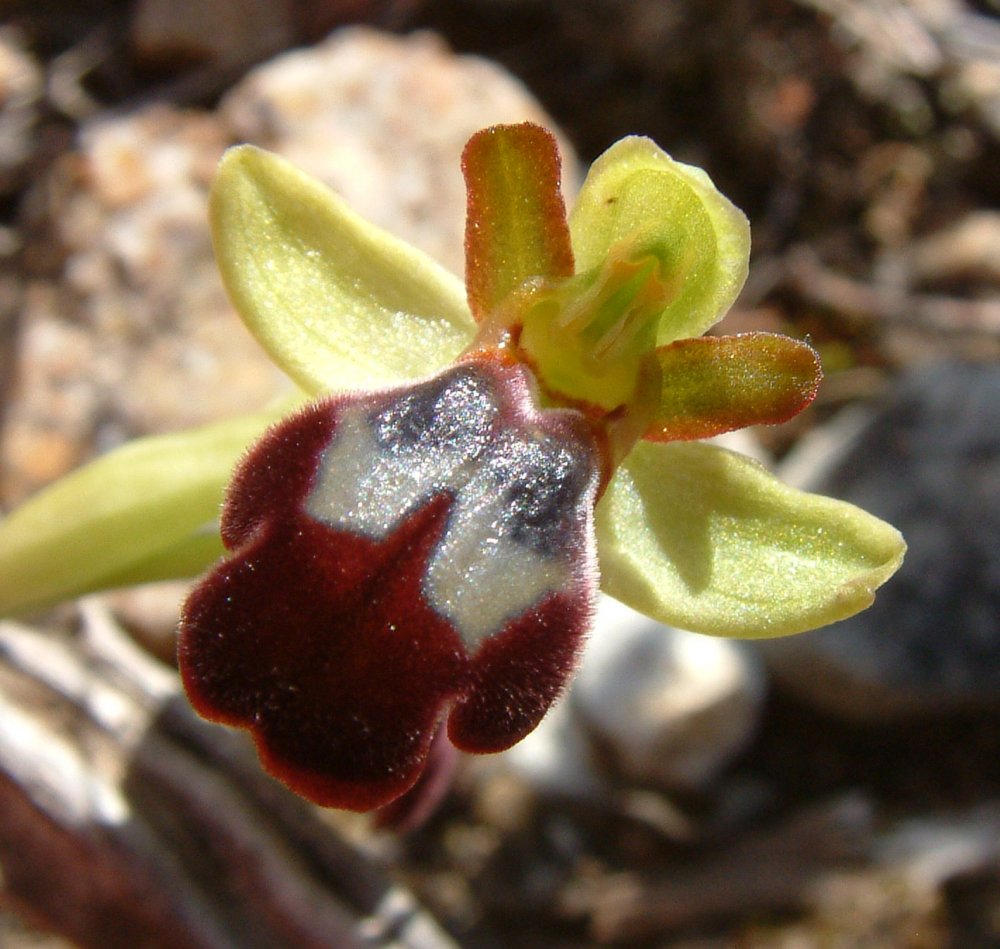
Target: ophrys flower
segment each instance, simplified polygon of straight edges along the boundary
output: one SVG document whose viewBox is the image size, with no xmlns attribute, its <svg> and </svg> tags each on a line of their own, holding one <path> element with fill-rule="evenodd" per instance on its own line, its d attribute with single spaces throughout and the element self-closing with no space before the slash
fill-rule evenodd
<svg viewBox="0 0 1000 949">
<path fill-rule="evenodd" d="M 746 274 L 749 240 L 746 221 L 699 170 L 675 163 L 645 138 L 620 141 L 594 164 L 568 221 L 559 188 L 559 158 L 552 136 L 535 125 L 488 128 L 471 139 L 463 159 L 468 189 L 466 290 L 423 256 L 359 220 L 332 195 L 277 157 L 244 146 L 224 158 L 213 194 L 213 224 L 223 276 L 244 319 L 280 365 L 319 400 L 270 429 L 240 463 L 223 508 L 222 537 L 231 554 L 204 579 L 186 604 L 179 647 L 182 675 L 192 701 L 204 716 L 251 729 L 266 767 L 300 793 L 322 804 L 360 809 L 382 806 L 414 785 L 441 723 L 455 747 L 472 752 L 502 751 L 533 729 L 570 678 L 593 612 L 598 586 L 665 622 L 720 635 L 777 636 L 828 622 L 862 609 L 900 561 L 903 546 L 895 530 L 848 505 L 786 489 L 755 463 L 695 440 L 749 424 L 781 422 L 811 402 L 820 378 L 818 358 L 806 344 L 771 334 L 700 337 L 731 305 Z"/>
<path fill-rule="evenodd" d="M 904 545 L 896 530 L 848 504 L 788 489 L 756 463 L 698 440 L 742 425 L 781 422 L 810 402 L 819 379 L 818 359 L 808 345 L 773 334 L 702 337 L 732 303 L 746 275 L 749 246 L 747 222 L 698 169 L 676 163 L 645 138 L 619 141 L 594 164 L 567 221 L 559 188 L 559 159 L 551 136 L 534 125 L 496 127 L 473 136 L 463 157 L 469 195 L 466 286 L 419 252 L 355 216 L 335 195 L 276 156 L 246 146 L 227 153 L 213 188 L 211 216 L 220 268 L 237 310 L 271 355 L 316 401 L 259 435 L 278 416 L 271 412 L 126 444 L 51 486 L 0 522 L 0 612 L 23 612 L 93 590 L 197 573 L 222 551 L 215 517 L 232 465 L 250 442 L 225 498 L 220 535 L 230 554 L 197 586 L 186 607 L 179 646 L 183 677 L 194 704 L 205 716 L 251 729 L 265 765 L 297 791 L 321 803 L 363 809 L 390 802 L 413 785 L 441 728 L 466 751 L 497 751 L 530 732 L 571 676 L 600 588 L 665 623 L 718 636 L 777 636 L 823 625 L 863 609 L 901 561 Z"/>
</svg>

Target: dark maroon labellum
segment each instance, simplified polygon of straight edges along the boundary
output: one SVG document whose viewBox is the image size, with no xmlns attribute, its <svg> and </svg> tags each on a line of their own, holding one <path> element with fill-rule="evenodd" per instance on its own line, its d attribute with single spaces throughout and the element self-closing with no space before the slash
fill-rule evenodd
<svg viewBox="0 0 1000 949">
<path fill-rule="evenodd" d="M 599 453 L 580 415 L 571 410 L 539 408 L 527 369 L 486 358 L 453 366 L 429 381 L 389 391 L 340 396 L 316 403 L 271 429 L 247 455 L 235 474 L 222 515 L 222 537 L 232 554 L 203 580 L 186 603 L 178 644 L 182 677 L 193 705 L 206 718 L 251 729 L 265 767 L 299 793 L 320 804 L 364 810 L 384 805 L 412 787 L 425 763 L 430 742 L 445 715 L 448 740 L 462 751 L 491 752 L 508 748 L 534 728 L 568 680 L 593 610 L 596 582 L 592 514 L 599 477 Z"/>
</svg>

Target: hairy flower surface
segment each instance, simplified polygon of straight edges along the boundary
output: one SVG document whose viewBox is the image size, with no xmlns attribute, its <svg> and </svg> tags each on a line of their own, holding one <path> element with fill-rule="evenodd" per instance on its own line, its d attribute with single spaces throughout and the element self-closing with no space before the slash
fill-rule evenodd
<svg viewBox="0 0 1000 949">
<path fill-rule="evenodd" d="M 807 344 L 770 333 L 702 337 L 732 304 L 746 275 L 750 241 L 746 220 L 700 170 L 675 162 L 647 139 L 626 138 L 597 159 L 568 218 L 560 195 L 560 157 L 550 133 L 525 123 L 486 129 L 471 139 L 462 158 L 468 191 L 465 286 L 419 252 L 360 219 L 332 193 L 278 157 L 245 145 L 226 153 L 213 188 L 211 215 L 217 255 L 228 291 L 248 326 L 276 361 L 316 400 L 268 428 L 238 464 L 222 506 L 221 539 L 229 553 L 198 585 L 185 606 L 179 639 L 179 667 L 192 704 L 207 718 L 250 729 L 267 770 L 317 803 L 363 810 L 384 806 L 415 786 L 440 730 L 456 748 L 472 752 L 502 751 L 531 731 L 569 681 L 592 617 L 598 587 L 665 623 L 722 636 L 786 636 L 863 610 L 901 561 L 904 545 L 896 530 L 851 505 L 786 488 L 757 463 L 699 440 L 746 425 L 783 422 L 811 402 L 820 378 L 819 359 Z M 215 554 L 204 529 L 205 508 L 236 445 L 265 423 L 258 417 L 146 444 L 93 464 L 11 517 L 0 532 L 21 553 L 15 570 L 38 581 L 30 605 L 109 584 L 181 574 Z M 46 573 L 45 554 L 81 545 L 93 524 L 86 498 L 99 496 L 102 479 L 123 489 L 103 510 L 113 529 L 98 565 Z M 178 471 L 178 455 L 194 444 L 213 460 Z M 167 517 L 178 497 L 197 502 L 198 515 Z M 0 605 L 21 608 L 14 586 L 0 581 Z M 158 544 L 143 527 L 152 516 L 162 528 Z"/>
<path fill-rule="evenodd" d="M 470 753 L 504 750 L 533 729 L 569 680 L 593 613 L 598 579 L 595 504 L 604 495 L 600 521 L 607 585 L 655 612 L 672 580 L 712 632 L 774 635 L 813 621 L 774 603 L 774 562 L 765 583 L 720 574 L 718 534 L 731 531 L 732 554 L 759 561 L 781 552 L 803 571 L 803 552 L 822 546 L 847 508 L 821 504 L 811 519 L 781 524 L 782 537 L 766 537 L 773 508 L 790 509 L 792 496 L 751 463 L 701 444 L 674 451 L 663 442 L 701 438 L 747 424 L 783 421 L 811 401 L 820 377 L 817 357 L 805 344 L 770 334 L 691 339 L 718 319 L 743 282 L 748 244 L 745 221 L 700 172 L 676 164 L 645 139 L 625 140 L 598 161 L 582 191 L 572 233 L 559 191 L 559 155 L 550 135 L 534 125 L 489 128 L 469 141 L 463 160 L 468 189 L 466 294 L 468 305 L 441 292 L 448 281 L 407 249 L 366 246 L 348 212 L 277 158 L 247 148 L 230 153 L 221 169 L 213 207 L 219 254 L 230 290 L 264 343 L 307 389 L 363 385 L 366 390 L 324 398 L 271 429 L 240 464 L 224 506 L 221 536 L 232 553 L 196 588 L 185 609 L 178 652 L 187 693 L 203 716 L 251 728 L 268 769 L 320 804 L 366 809 L 385 804 L 415 784 L 443 717 L 451 744 Z M 331 333 L 326 310 L 344 306 L 339 286 L 317 299 L 318 260 L 335 260 L 326 282 L 347 287 L 358 308 Z M 835 606 L 811 593 L 814 609 L 846 613 L 863 605 L 882 562 Z M 690 550 L 675 558 L 658 538 L 664 532 Z M 394 374 L 417 375 L 418 381 L 371 389 Z M 341 220 L 337 227 L 314 215 L 319 207 Z"/>
</svg>

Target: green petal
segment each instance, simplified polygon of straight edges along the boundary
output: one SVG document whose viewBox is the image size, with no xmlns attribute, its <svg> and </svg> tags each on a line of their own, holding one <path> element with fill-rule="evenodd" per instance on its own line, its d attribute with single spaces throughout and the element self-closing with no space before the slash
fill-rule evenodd
<svg viewBox="0 0 1000 949">
<path fill-rule="evenodd" d="M 792 634 L 843 619 L 871 605 L 875 590 L 899 568 L 906 546 L 896 529 L 850 504 L 788 488 L 752 460 L 705 443 L 639 443 L 618 471 L 596 509 L 603 590 L 634 608 L 668 624 L 708 634 L 757 638 Z"/>
<path fill-rule="evenodd" d="M 252 415 L 186 432 L 151 437 L 134 441 L 89 463 L 34 496 L 0 522 L 0 616 L 28 612 L 99 589 L 197 573 L 216 558 L 220 549 L 207 526 L 217 519 L 225 486 L 236 462 L 251 441 L 282 413 L 275 411 Z"/>
<path fill-rule="evenodd" d="M 617 142 L 597 160 L 591 168 L 569 220 L 577 271 L 583 273 L 601 264 L 608 255 L 652 253 L 660 259 L 664 280 L 676 284 L 676 294 L 662 314 L 656 341 L 662 345 L 681 338 L 699 336 L 722 317 L 734 301 L 747 276 L 750 241 L 749 226 L 743 213 L 718 192 L 704 170 L 674 161 L 648 138 L 630 137 Z"/>
<path fill-rule="evenodd" d="M 644 437 L 656 440 L 691 439 L 706 438 L 753 424 L 776 424 L 788 420 L 807 406 L 815 397 L 822 375 L 818 354 L 805 343 L 778 334 L 748 333 L 732 336 L 682 339 L 656 350 L 663 381 L 660 408 Z"/>
<path fill-rule="evenodd" d="M 233 303 L 252 332 L 278 365 L 310 393 L 390 385 L 431 374 L 451 362 L 471 340 L 475 327 L 467 308 L 462 283 L 424 254 L 362 219 L 329 189 L 279 157 L 249 146 L 230 149 L 222 159 L 213 187 L 210 208 L 215 249 L 223 279 Z"/>
<path fill-rule="evenodd" d="M 524 123 L 517 125 L 497 125 L 478 132 L 467 143 L 461 160 L 469 199 L 466 226 L 466 280 L 469 304 L 477 319 L 482 320 L 514 291 L 532 277 L 570 277 L 573 273 L 573 258 L 564 204 L 560 190 L 561 166 L 557 143 L 551 133 L 536 124 Z"/>
</svg>

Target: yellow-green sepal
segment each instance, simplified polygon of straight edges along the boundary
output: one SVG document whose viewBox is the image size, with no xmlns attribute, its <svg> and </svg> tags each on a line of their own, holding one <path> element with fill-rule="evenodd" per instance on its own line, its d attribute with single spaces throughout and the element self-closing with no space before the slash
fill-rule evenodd
<svg viewBox="0 0 1000 949">
<path fill-rule="evenodd" d="M 112 587 L 194 575 L 212 563 L 222 550 L 215 526 L 226 485 L 237 460 L 248 446 L 281 412 L 271 410 L 179 433 L 148 437 L 127 444 L 92 461 L 35 495 L 0 521 L 0 615 L 12 615 L 41 609 L 66 599 Z"/>
<path fill-rule="evenodd" d="M 747 276 L 750 243 L 749 224 L 740 210 L 717 191 L 708 175 L 701 169 L 675 161 L 649 139 L 629 136 L 613 145 L 592 165 L 569 219 L 577 272 L 582 273 L 601 265 L 609 255 L 627 255 L 631 260 L 650 253 L 660 261 L 662 281 L 672 286 L 674 292 L 662 312 L 656 334 L 656 345 L 663 345 L 682 338 L 699 336 L 720 319 L 734 302 Z"/>
<path fill-rule="evenodd" d="M 905 551 L 905 541 L 893 527 L 848 503 L 799 491 L 783 484 L 757 462 L 715 446 L 696 442 L 659 443 L 639 442 L 616 473 L 596 510 L 602 589 L 628 605 L 670 625 L 714 635 L 753 638 L 781 636 L 815 628 L 853 615 L 871 604 L 875 590 L 899 568 Z"/>
<path fill-rule="evenodd" d="M 466 303 L 463 283 L 423 253 L 358 216 L 334 192 L 280 157 L 248 145 L 227 150 L 213 183 L 210 206 L 213 241 L 224 284 L 241 317 L 267 352 L 303 389 L 313 394 L 396 384 L 427 375 L 449 364 L 468 344 L 476 328 Z"/>
</svg>

